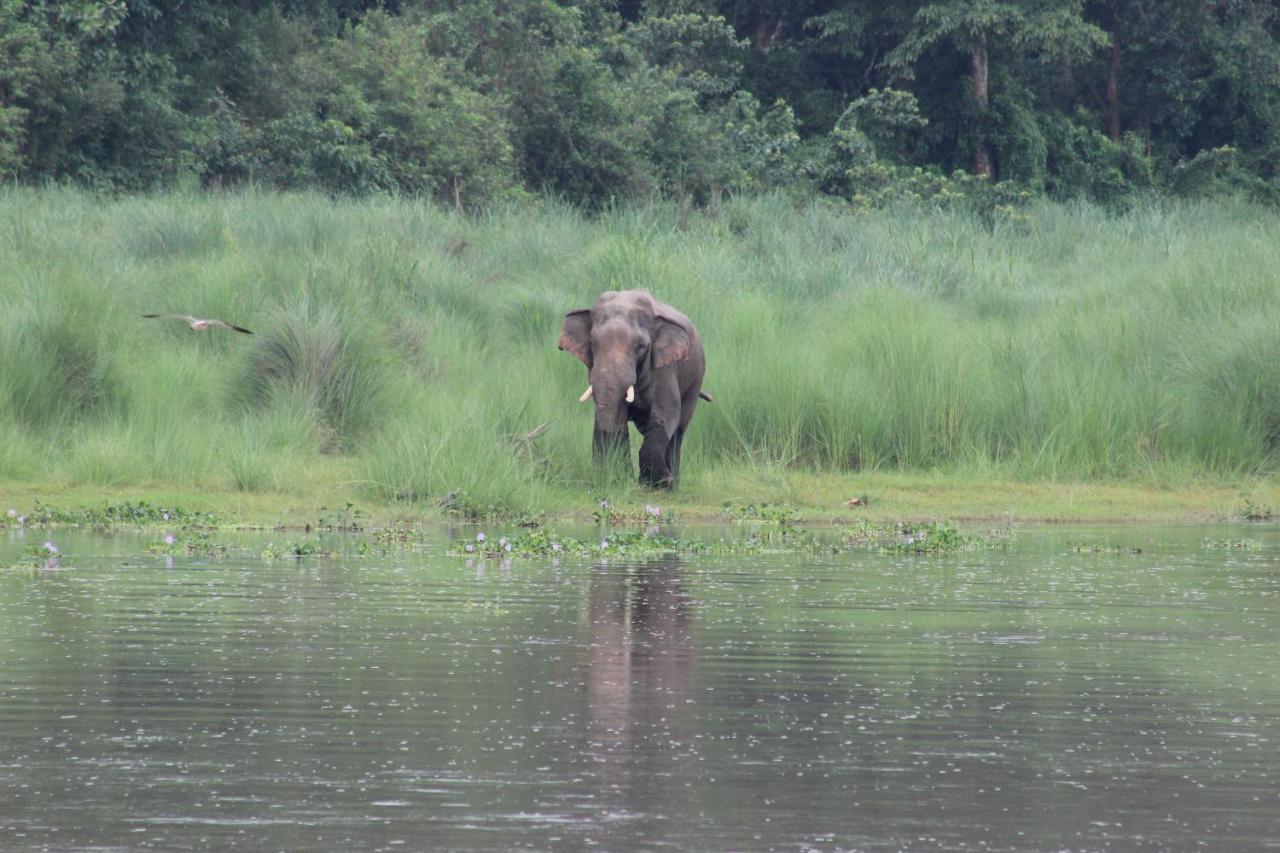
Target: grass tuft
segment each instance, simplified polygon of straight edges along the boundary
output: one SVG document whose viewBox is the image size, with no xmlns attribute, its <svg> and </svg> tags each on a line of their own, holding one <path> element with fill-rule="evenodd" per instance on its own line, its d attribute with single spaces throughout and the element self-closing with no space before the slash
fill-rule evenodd
<svg viewBox="0 0 1280 853">
<path fill-rule="evenodd" d="M 234 392 L 259 410 L 273 405 L 294 406 L 315 414 L 319 447 L 325 452 L 351 448 L 363 433 L 375 426 L 382 409 L 386 367 L 373 335 L 359 318 L 359 309 L 347 310 L 338 305 L 320 305 L 306 296 L 274 310 L 246 360 L 246 367 Z"/>
</svg>

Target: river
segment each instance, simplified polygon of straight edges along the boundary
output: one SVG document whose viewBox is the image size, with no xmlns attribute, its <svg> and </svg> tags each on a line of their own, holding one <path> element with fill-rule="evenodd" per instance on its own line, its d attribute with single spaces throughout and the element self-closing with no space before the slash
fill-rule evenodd
<svg viewBox="0 0 1280 853">
<path fill-rule="evenodd" d="M 946 555 L 762 554 L 620 560 L 471 560 L 444 554 L 449 530 L 416 547 L 334 557 L 263 558 L 265 534 L 235 535 L 236 549 L 214 557 L 149 555 L 150 534 L 8 531 L 0 552 L 10 563 L 32 540 L 57 539 L 62 568 L 0 570 L 0 847 L 15 850 L 512 850 L 938 850 L 1257 849 L 1280 842 L 1280 529 L 1220 526 L 1018 529 L 1010 547 Z"/>
</svg>

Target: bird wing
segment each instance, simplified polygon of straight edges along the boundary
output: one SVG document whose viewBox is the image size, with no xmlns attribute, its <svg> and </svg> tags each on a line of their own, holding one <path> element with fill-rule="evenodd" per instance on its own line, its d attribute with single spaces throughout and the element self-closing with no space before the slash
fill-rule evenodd
<svg viewBox="0 0 1280 853">
<path fill-rule="evenodd" d="M 192 316 L 188 315 L 162 314 L 154 313 L 142 314 L 141 317 L 146 318 L 168 319 L 181 320 L 188 323 L 194 322 L 196 318 Z"/>
<path fill-rule="evenodd" d="M 246 334 L 253 334 L 250 330 L 222 320 L 212 319 L 209 322 L 227 329 Z"/>
</svg>

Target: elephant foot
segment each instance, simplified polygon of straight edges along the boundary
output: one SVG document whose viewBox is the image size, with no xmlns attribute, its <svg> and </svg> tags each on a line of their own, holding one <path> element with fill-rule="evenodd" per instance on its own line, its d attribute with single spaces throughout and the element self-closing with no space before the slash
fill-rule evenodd
<svg viewBox="0 0 1280 853">
<path fill-rule="evenodd" d="M 665 472 L 655 471 L 642 471 L 639 480 L 640 484 L 649 488 L 669 490 L 674 489 L 676 485 L 676 479 L 670 471 Z"/>
<path fill-rule="evenodd" d="M 675 478 L 668 460 L 669 444 L 665 433 L 660 430 L 653 430 L 647 433 L 639 455 L 640 483 L 651 488 L 672 488 L 675 484 Z"/>
<path fill-rule="evenodd" d="M 669 478 L 659 482 L 649 482 L 641 481 L 642 485 L 656 491 L 674 491 L 676 487 L 676 480 Z"/>
</svg>

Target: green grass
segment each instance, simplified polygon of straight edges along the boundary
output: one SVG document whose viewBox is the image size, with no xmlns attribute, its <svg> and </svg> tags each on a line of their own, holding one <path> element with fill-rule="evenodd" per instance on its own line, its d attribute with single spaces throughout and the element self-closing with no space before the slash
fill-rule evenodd
<svg viewBox="0 0 1280 853">
<path fill-rule="evenodd" d="M 554 345 L 562 315 L 608 288 L 646 287 L 691 315 L 704 337 L 713 404 L 701 406 L 685 447 L 685 480 L 676 503 L 709 510 L 729 501 L 820 507 L 867 482 L 883 482 L 886 497 L 932 477 L 946 483 L 937 501 L 948 515 L 1000 515 L 1003 495 L 1023 484 L 1053 484 L 1043 516 L 1072 515 L 1062 495 L 1126 484 L 1182 495 L 1211 494 L 1205 513 L 1244 503 L 1241 488 L 1274 502 L 1275 449 L 1280 437 L 1280 212 L 1229 203 L 1150 204 L 1119 215 L 1088 206 L 1037 205 L 1020 220 L 992 224 L 957 212 L 890 211 L 859 215 L 821 204 L 799 207 L 780 197 L 733 201 L 677 230 L 674 210 L 660 206 L 621 208 L 591 219 L 552 201 L 465 218 L 410 199 L 340 200 L 305 194 L 180 194 L 112 199 L 72 190 L 5 188 L 0 195 L 0 491 L 16 494 L 240 494 L 316 506 L 333 498 L 411 512 L 589 511 L 601 495 L 641 503 L 646 494 L 635 486 L 599 483 L 590 463 L 590 407 L 576 404 L 586 372 Z M 253 338 L 138 318 L 153 311 L 212 315 L 255 329 Z M 546 422 L 550 426 L 531 442 L 520 438 Z"/>
</svg>

